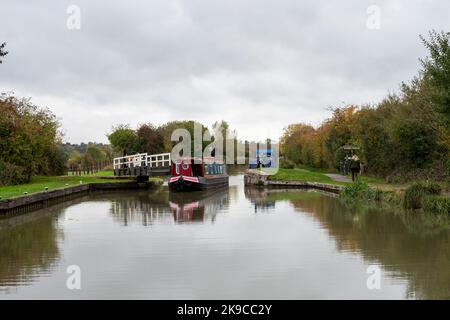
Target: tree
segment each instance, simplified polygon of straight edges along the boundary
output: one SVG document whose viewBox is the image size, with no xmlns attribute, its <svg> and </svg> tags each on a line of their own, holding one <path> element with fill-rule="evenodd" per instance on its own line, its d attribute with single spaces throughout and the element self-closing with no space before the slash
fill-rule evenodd
<svg viewBox="0 0 450 320">
<path fill-rule="evenodd" d="M 160 129 L 156 127 L 153 124 L 149 123 L 148 124 L 144 124 L 139 127 L 137 131 L 137 135 L 139 143 L 139 148 L 140 152 L 145 152 L 151 154 L 163 153 L 165 151 L 164 144 L 164 138 Z"/>
<path fill-rule="evenodd" d="M 423 71 L 424 80 L 429 82 L 432 88 L 432 100 L 437 110 L 444 115 L 445 115 L 450 122 L 450 32 L 444 32 L 442 31 L 439 33 L 434 30 L 429 33 L 429 41 L 422 36 L 420 37 L 424 45 L 429 51 L 429 56 L 421 60 Z"/>
<path fill-rule="evenodd" d="M 109 134 L 107 136 L 110 142 L 113 146 L 117 152 L 121 153 L 124 156 L 131 154 L 137 153 L 139 148 L 139 142 L 138 137 L 135 131 L 131 129 L 129 125 L 119 125 L 112 128 L 112 132 Z"/>
<path fill-rule="evenodd" d="M 89 145 L 86 151 L 86 154 L 89 154 L 95 163 L 96 162 L 105 161 L 106 159 L 106 157 L 103 151 L 97 146 L 93 144 L 92 144 L 90 145 Z"/>
<path fill-rule="evenodd" d="M 62 174 L 65 169 L 65 158 L 62 149 L 58 147 L 61 143 L 62 134 L 59 131 L 59 124 L 54 115 L 47 109 L 41 108 L 31 103 L 29 99 L 19 99 L 11 95 L 0 95 L 0 128 L 0 184 L 15 184 L 29 182 L 34 174 Z"/>
<path fill-rule="evenodd" d="M 7 55 L 8 53 L 9 52 L 4 50 L 6 49 L 4 49 L 6 45 L 6 43 L 2 43 L 1 45 L 0 43 L 0 65 L 2 62 L 1 57 L 3 57 Z"/>
<path fill-rule="evenodd" d="M 157 129 L 161 132 L 164 142 L 164 150 L 170 151 L 174 145 L 178 143 L 171 141 L 171 136 L 174 130 L 179 129 L 186 129 L 190 134 L 192 140 L 191 143 L 191 154 L 194 155 L 194 145 L 193 141 L 194 137 L 194 128 L 196 124 L 203 126 L 205 132 L 206 128 L 202 124 L 195 121 L 189 120 L 182 121 L 172 121 L 162 125 Z M 203 143 L 203 147 L 207 145 L 210 142 L 204 141 Z"/>
</svg>

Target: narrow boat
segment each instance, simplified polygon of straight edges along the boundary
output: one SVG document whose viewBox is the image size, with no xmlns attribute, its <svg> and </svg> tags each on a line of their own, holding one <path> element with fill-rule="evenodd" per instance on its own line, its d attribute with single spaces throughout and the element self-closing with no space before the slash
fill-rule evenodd
<svg viewBox="0 0 450 320">
<path fill-rule="evenodd" d="M 212 188 L 228 187 L 229 178 L 227 173 L 225 163 L 217 161 L 213 158 L 196 159 L 192 158 L 187 158 L 179 161 L 172 162 L 171 171 L 171 176 L 168 181 L 169 189 L 172 191 L 187 191 L 185 192 L 193 191 L 206 190 Z"/>
</svg>

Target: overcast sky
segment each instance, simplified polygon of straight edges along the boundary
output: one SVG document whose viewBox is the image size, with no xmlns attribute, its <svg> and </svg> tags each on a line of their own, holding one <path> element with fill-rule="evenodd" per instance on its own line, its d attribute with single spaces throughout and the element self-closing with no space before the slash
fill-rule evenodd
<svg viewBox="0 0 450 320">
<path fill-rule="evenodd" d="M 353 1 L 245 0 L 241 1 L 219 0 L 80 1 L 43 0 L 39 1 L 2 0 L 0 6 L 0 42 L 7 42 L 8 55 L 0 66 L 0 91 L 14 91 L 17 95 L 31 97 L 34 103 L 49 107 L 61 121 L 66 141 L 75 143 L 91 141 L 107 142 L 105 135 L 114 124 L 128 123 L 133 127 L 148 121 L 158 124 L 173 120 L 197 120 L 208 125 L 217 120 L 227 120 L 242 139 L 253 139 L 267 136 L 278 138 L 284 127 L 291 123 L 302 122 L 316 125 L 329 116 L 328 107 L 354 103 L 375 103 L 388 93 L 397 91 L 400 83 L 413 77 L 420 66 L 418 59 L 426 53 L 418 37 L 432 29 L 450 31 L 450 1 L 415 0 L 393 1 Z M 80 8 L 80 29 L 69 29 L 67 25 L 75 16 L 66 11 L 71 4 Z M 374 11 L 367 8 L 376 4 L 380 10 L 379 29 Z"/>
</svg>

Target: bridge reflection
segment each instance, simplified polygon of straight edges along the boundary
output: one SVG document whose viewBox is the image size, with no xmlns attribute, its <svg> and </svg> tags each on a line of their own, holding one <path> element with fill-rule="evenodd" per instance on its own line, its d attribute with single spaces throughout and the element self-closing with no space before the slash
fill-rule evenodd
<svg viewBox="0 0 450 320">
<path fill-rule="evenodd" d="M 227 188 L 204 192 L 182 193 L 169 193 L 165 191 L 147 192 L 138 193 L 132 196 L 128 193 L 122 196 L 118 194 L 111 203 L 111 212 L 115 220 L 126 226 L 131 223 L 138 223 L 147 226 L 159 223 L 176 223 L 215 222 L 217 212 L 228 206 L 229 198 L 229 193 Z"/>
</svg>

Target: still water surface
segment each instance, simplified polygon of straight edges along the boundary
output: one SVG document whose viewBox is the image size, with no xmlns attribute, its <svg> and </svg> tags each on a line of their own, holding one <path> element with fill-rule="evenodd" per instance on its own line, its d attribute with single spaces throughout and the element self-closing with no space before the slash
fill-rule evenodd
<svg viewBox="0 0 450 320">
<path fill-rule="evenodd" d="M 326 194 L 296 190 L 271 190 L 244 188 L 242 176 L 231 176 L 229 189 L 209 193 L 171 194 L 166 190 L 97 193 L 14 218 L 0 221 L 0 299 L 34 298 L 43 299 L 89 299 L 93 298 L 110 299 L 183 299 L 188 298 L 197 299 L 327 299 L 334 298 L 405 299 L 450 298 L 450 233 L 444 222 L 421 215 L 402 214 L 373 208 L 345 206 L 340 200 Z M 81 290 L 67 290 L 67 267 L 75 264 L 81 268 Z M 369 266 L 378 266 L 381 271 L 381 289 L 369 290 L 367 284 Z"/>
</svg>

